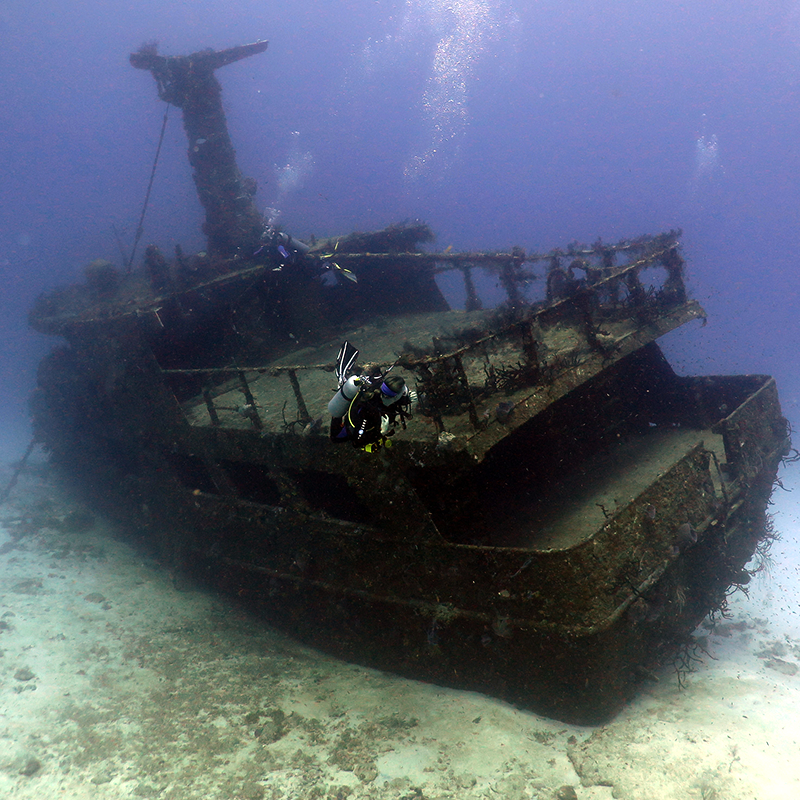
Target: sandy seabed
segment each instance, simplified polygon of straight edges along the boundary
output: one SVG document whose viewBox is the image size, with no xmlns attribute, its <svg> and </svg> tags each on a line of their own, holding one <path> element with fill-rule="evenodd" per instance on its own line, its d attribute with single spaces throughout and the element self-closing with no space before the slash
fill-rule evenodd
<svg viewBox="0 0 800 800">
<path fill-rule="evenodd" d="M 528 713 L 491 698 L 399 678 L 332 659 L 276 633 L 220 596 L 177 586 L 173 575 L 118 536 L 110 523 L 94 522 L 42 472 L 25 474 L 0 512 L 0 797 L 15 800 L 155 798 L 166 800 L 363 800 L 478 800 L 596 800 L 763 800 L 800 796 L 800 618 L 798 614 L 800 493 L 777 492 L 773 509 L 781 539 L 773 549 L 774 564 L 753 580 L 749 594 L 732 597 L 731 617 L 700 629 L 708 653 L 681 679 L 669 668 L 644 687 L 640 697 L 610 724 L 594 728 L 571 726 Z M 10 472 L 0 473 L 0 488 L 5 488 Z"/>
</svg>

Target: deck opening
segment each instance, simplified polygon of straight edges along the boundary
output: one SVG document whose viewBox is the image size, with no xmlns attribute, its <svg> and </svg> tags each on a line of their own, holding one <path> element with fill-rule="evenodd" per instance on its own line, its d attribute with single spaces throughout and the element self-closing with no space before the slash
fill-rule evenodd
<svg viewBox="0 0 800 800">
<path fill-rule="evenodd" d="M 207 468 L 199 457 L 168 452 L 164 454 L 179 481 L 188 489 L 210 494 L 216 494 L 220 493 Z"/>
<path fill-rule="evenodd" d="M 446 540 L 459 543 L 543 549 L 570 547 L 590 535 L 700 443 L 723 465 L 729 460 L 717 423 L 760 387 L 764 379 L 756 376 L 734 379 L 688 379 L 675 376 L 655 344 L 633 353 L 531 419 L 491 450 L 481 465 L 453 483 L 447 474 L 412 476 L 412 482 Z M 458 506 L 439 499 L 459 496 Z"/>
<path fill-rule="evenodd" d="M 358 523 L 368 523 L 374 519 L 344 478 L 340 475 L 311 470 L 292 470 L 288 473 L 295 482 L 302 497 L 309 507 L 346 521 Z"/>
<path fill-rule="evenodd" d="M 223 460 L 219 463 L 231 481 L 239 497 L 245 500 L 266 505 L 281 506 L 281 494 L 277 483 L 271 476 L 267 466 L 259 464 Z"/>
</svg>

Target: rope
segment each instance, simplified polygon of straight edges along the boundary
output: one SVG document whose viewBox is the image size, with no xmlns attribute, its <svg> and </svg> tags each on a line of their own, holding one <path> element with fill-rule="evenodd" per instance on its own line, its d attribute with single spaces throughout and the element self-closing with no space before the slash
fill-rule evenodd
<svg viewBox="0 0 800 800">
<path fill-rule="evenodd" d="M 129 273 L 132 268 L 135 255 L 139 242 L 144 231 L 143 224 L 154 180 L 156 170 L 165 133 L 169 110 L 169 103 L 167 103 L 165 113 L 163 119 L 160 136 L 147 190 L 131 254 L 127 266 L 126 272 Z"/>
<path fill-rule="evenodd" d="M 13 488 L 16 486 L 19 476 L 24 469 L 36 443 L 36 438 L 34 437 L 31 441 L 22 459 L 17 465 L 9 482 L 6 488 L 0 496 L 0 504 L 5 503 L 8 499 Z"/>
</svg>

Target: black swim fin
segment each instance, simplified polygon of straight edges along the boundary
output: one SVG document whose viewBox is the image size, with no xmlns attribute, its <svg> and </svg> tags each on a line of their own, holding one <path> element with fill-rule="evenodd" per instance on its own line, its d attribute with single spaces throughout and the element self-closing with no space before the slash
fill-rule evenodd
<svg viewBox="0 0 800 800">
<path fill-rule="evenodd" d="M 346 341 L 342 345 L 338 354 L 335 371 L 338 381 L 338 385 L 341 387 L 347 379 L 347 374 L 354 364 L 359 353 L 359 350 Z"/>
</svg>

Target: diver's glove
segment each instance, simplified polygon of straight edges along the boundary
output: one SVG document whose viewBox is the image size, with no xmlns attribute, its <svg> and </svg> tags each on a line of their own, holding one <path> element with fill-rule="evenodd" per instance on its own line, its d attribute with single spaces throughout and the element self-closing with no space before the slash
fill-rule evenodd
<svg viewBox="0 0 800 800">
<path fill-rule="evenodd" d="M 392 440 L 384 437 L 378 441 L 373 443 L 368 444 L 364 446 L 363 450 L 368 453 L 376 453 L 382 448 L 389 449 L 392 445 Z"/>
<path fill-rule="evenodd" d="M 418 402 L 418 393 L 414 390 L 409 390 L 408 395 L 410 408 L 413 409 L 415 408 Z"/>
<path fill-rule="evenodd" d="M 381 424 L 380 431 L 382 436 L 390 435 L 391 424 L 387 416 L 381 416 Z"/>
</svg>

